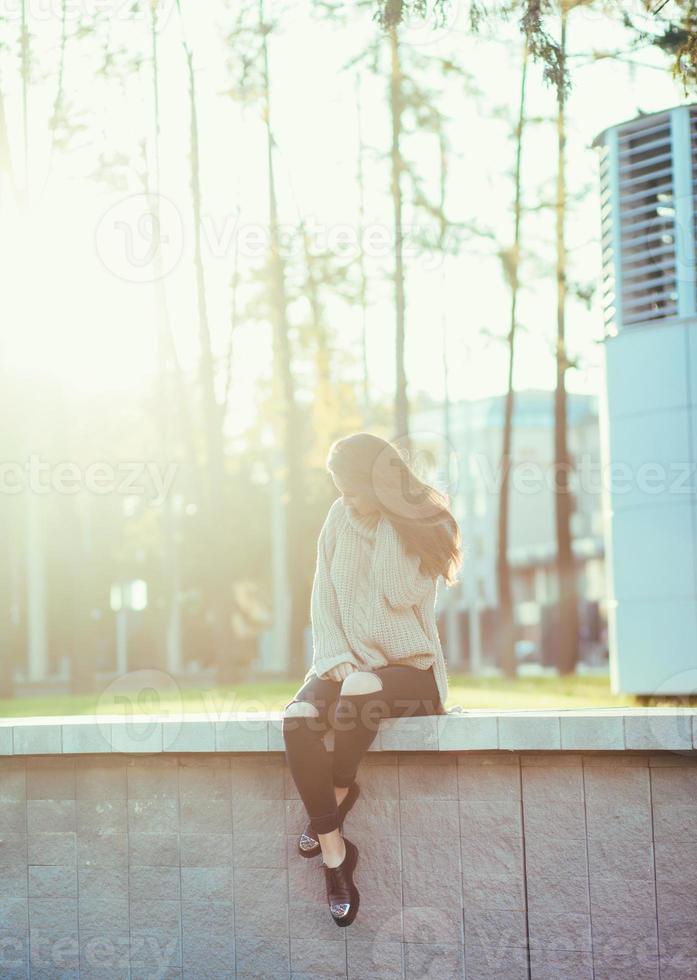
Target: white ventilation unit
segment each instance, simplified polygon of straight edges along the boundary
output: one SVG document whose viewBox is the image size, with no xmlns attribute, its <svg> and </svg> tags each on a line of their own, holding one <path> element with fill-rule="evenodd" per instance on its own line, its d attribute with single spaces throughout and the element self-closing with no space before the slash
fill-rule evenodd
<svg viewBox="0 0 697 980">
<path fill-rule="evenodd" d="M 697 307 L 695 244 L 697 233 L 697 106 L 683 106 L 638 118 L 605 130 L 594 143 L 600 150 L 603 311 L 606 334 L 604 347 L 606 382 L 601 411 L 605 471 L 603 483 L 609 594 L 608 616 L 611 671 L 614 691 L 644 695 L 697 694 Z"/>
<path fill-rule="evenodd" d="M 697 125 L 696 108 L 688 106 L 639 118 L 606 131 L 595 141 L 601 148 L 601 177 L 604 310 L 606 329 L 611 333 L 628 326 L 695 313 L 694 243 L 695 237 L 694 185 L 696 161 L 691 151 Z"/>
</svg>

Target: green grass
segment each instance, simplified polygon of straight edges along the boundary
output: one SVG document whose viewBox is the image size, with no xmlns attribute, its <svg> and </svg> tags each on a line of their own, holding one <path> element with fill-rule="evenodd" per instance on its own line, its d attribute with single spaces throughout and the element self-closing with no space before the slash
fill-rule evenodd
<svg viewBox="0 0 697 980">
<path fill-rule="evenodd" d="M 460 705 L 464 708 L 489 708 L 505 710 L 548 708 L 616 707 L 636 704 L 635 698 L 612 695 L 607 677 L 590 676 L 561 678 L 551 677 L 521 678 L 514 680 L 495 678 L 475 678 L 465 675 L 453 675 L 450 679 L 450 695 L 447 706 Z M 174 714 L 180 711 L 205 713 L 213 717 L 224 711 L 279 711 L 291 699 L 299 684 L 292 682 L 246 684 L 235 687 L 208 689 L 182 689 L 180 699 L 170 693 L 159 699 L 134 695 L 128 706 L 133 712 Z M 79 715 L 98 713 L 124 714 L 124 703 L 114 703 L 114 699 L 92 694 L 79 696 L 59 696 L 39 698 L 21 698 L 0 701 L 0 717 Z"/>
<path fill-rule="evenodd" d="M 461 675 L 450 678 L 448 706 L 459 704 L 466 708 L 494 708 L 502 710 L 560 708 L 617 707 L 637 705 L 633 696 L 612 695 L 608 678 L 603 676 L 557 677 L 524 677 L 516 679 L 478 678 Z"/>
</svg>

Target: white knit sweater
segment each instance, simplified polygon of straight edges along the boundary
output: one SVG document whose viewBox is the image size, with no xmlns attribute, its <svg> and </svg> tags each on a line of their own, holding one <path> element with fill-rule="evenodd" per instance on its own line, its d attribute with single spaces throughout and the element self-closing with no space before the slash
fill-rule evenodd
<svg viewBox="0 0 697 980">
<path fill-rule="evenodd" d="M 316 568 L 311 599 L 311 613 L 313 640 L 313 663 L 305 679 L 324 676 L 328 670 L 343 662 L 350 662 L 360 669 L 373 669 L 397 663 L 422 669 L 432 666 L 441 700 L 444 705 L 448 692 L 447 671 L 436 624 L 435 611 L 437 580 L 421 573 L 419 557 L 407 553 L 399 533 L 387 518 L 375 516 L 359 516 L 344 504 L 343 498 L 338 498 L 331 506 L 318 539 Z"/>
</svg>

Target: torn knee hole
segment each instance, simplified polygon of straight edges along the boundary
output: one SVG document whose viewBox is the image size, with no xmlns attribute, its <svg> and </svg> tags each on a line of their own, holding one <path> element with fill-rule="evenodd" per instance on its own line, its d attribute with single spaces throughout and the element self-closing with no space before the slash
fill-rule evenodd
<svg viewBox="0 0 697 980">
<path fill-rule="evenodd" d="M 382 690 L 382 682 L 374 673 L 361 671 L 356 671 L 348 675 L 349 676 L 343 682 L 341 690 L 342 695 L 360 695 L 374 693 Z"/>
<path fill-rule="evenodd" d="M 299 701 L 295 701 L 287 705 L 284 711 L 284 718 L 302 717 L 311 718 L 315 718 L 319 717 L 319 713 L 316 707 L 312 704 L 308 702 Z"/>
</svg>

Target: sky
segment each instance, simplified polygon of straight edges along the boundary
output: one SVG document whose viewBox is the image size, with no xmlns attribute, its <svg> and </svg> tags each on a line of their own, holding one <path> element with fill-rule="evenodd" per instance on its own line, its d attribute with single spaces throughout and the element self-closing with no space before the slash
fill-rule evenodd
<svg viewBox="0 0 697 980">
<path fill-rule="evenodd" d="M 56 90 L 60 22 L 49 2 L 30 6 L 34 72 L 28 100 L 30 214 L 20 219 L 6 191 L 0 198 L 0 261 L 12 274 L 3 281 L 1 343 L 4 362 L 31 376 L 58 378 L 66 387 L 85 393 L 150 385 L 156 365 L 157 296 L 149 260 L 152 238 L 143 199 L 141 144 L 153 159 L 148 23 L 115 1 L 107 38 L 147 57 L 122 85 L 103 80 L 97 71 L 107 32 L 95 44 L 69 39 L 65 54 L 65 92 L 84 126 L 67 154 L 51 153 L 47 121 Z M 450 397 L 477 398 L 505 390 L 506 364 L 502 338 L 508 321 L 509 298 L 496 251 L 512 241 L 512 146 L 501 110 L 513 117 L 518 97 L 521 45 L 514 23 L 474 39 L 465 24 L 466 6 L 454 2 L 441 29 L 416 22 L 405 27 L 401 39 L 404 59 L 453 57 L 470 75 L 477 97 L 456 77 L 441 85 L 431 76 L 436 104 L 449 118 L 450 164 L 446 211 L 451 222 L 473 223 L 490 232 L 442 263 L 419 251 L 407 257 L 407 369 L 410 391 L 443 397 L 443 343 L 447 349 Z M 394 320 L 390 272 L 389 122 L 385 77 L 348 65 L 375 40 L 378 28 L 362 8 L 340 24 L 327 22 L 307 2 L 272 8 L 282 24 L 269 41 L 278 188 L 282 223 L 307 222 L 322 243 L 356 233 L 358 217 L 356 76 L 360 76 L 362 132 L 365 145 L 366 221 L 371 234 L 368 352 L 373 389 L 390 401 L 394 386 Z M 241 55 L 224 47 L 234 14 L 218 0 L 199 6 L 185 0 L 183 26 L 172 1 L 163 6 L 160 46 L 161 175 L 164 287 L 181 362 L 193 372 L 197 348 L 192 216 L 189 191 L 189 116 L 182 30 L 193 52 L 199 108 L 203 209 L 203 247 L 213 339 L 218 354 L 225 352 L 230 328 L 229 284 L 237 247 L 241 270 L 254 266 L 268 225 L 264 131 L 258 107 L 243 105 L 228 95 Z M 574 87 L 569 101 L 568 180 L 574 203 L 567 230 L 573 280 L 597 284 L 600 273 L 597 153 L 590 144 L 606 126 L 687 101 L 661 53 L 646 47 L 626 61 L 588 61 L 587 52 L 629 47 L 626 34 L 592 11 L 574 12 L 569 29 Z M 543 207 L 525 215 L 522 241 L 528 252 L 520 311 L 521 332 L 515 380 L 518 388 L 554 386 L 554 212 Z M 555 156 L 554 95 L 533 65 L 528 84 L 529 125 L 522 155 L 527 206 L 553 200 Z M 235 333 L 233 418 L 240 429 L 253 421 L 257 385 L 270 369 L 270 332 L 264 323 L 248 322 Z M 569 301 L 569 346 L 579 365 L 567 375 L 570 390 L 597 393 L 602 382 L 602 326 L 597 295 L 591 308 Z M 10 15 L 1 28 L 0 71 L 14 168 L 23 183 L 22 106 L 16 57 L 19 20 Z M 434 137 L 424 133 L 405 138 L 404 149 L 432 195 L 437 191 L 438 157 Z M 361 331 L 360 310 L 335 302 L 330 309 L 334 348 L 354 350 Z M 110 190 L 92 178 L 99 153 L 124 153 L 123 187 Z M 626 10 L 640 20 L 641 2 L 630 0 Z M 407 225 L 420 224 L 407 208 Z"/>
</svg>

